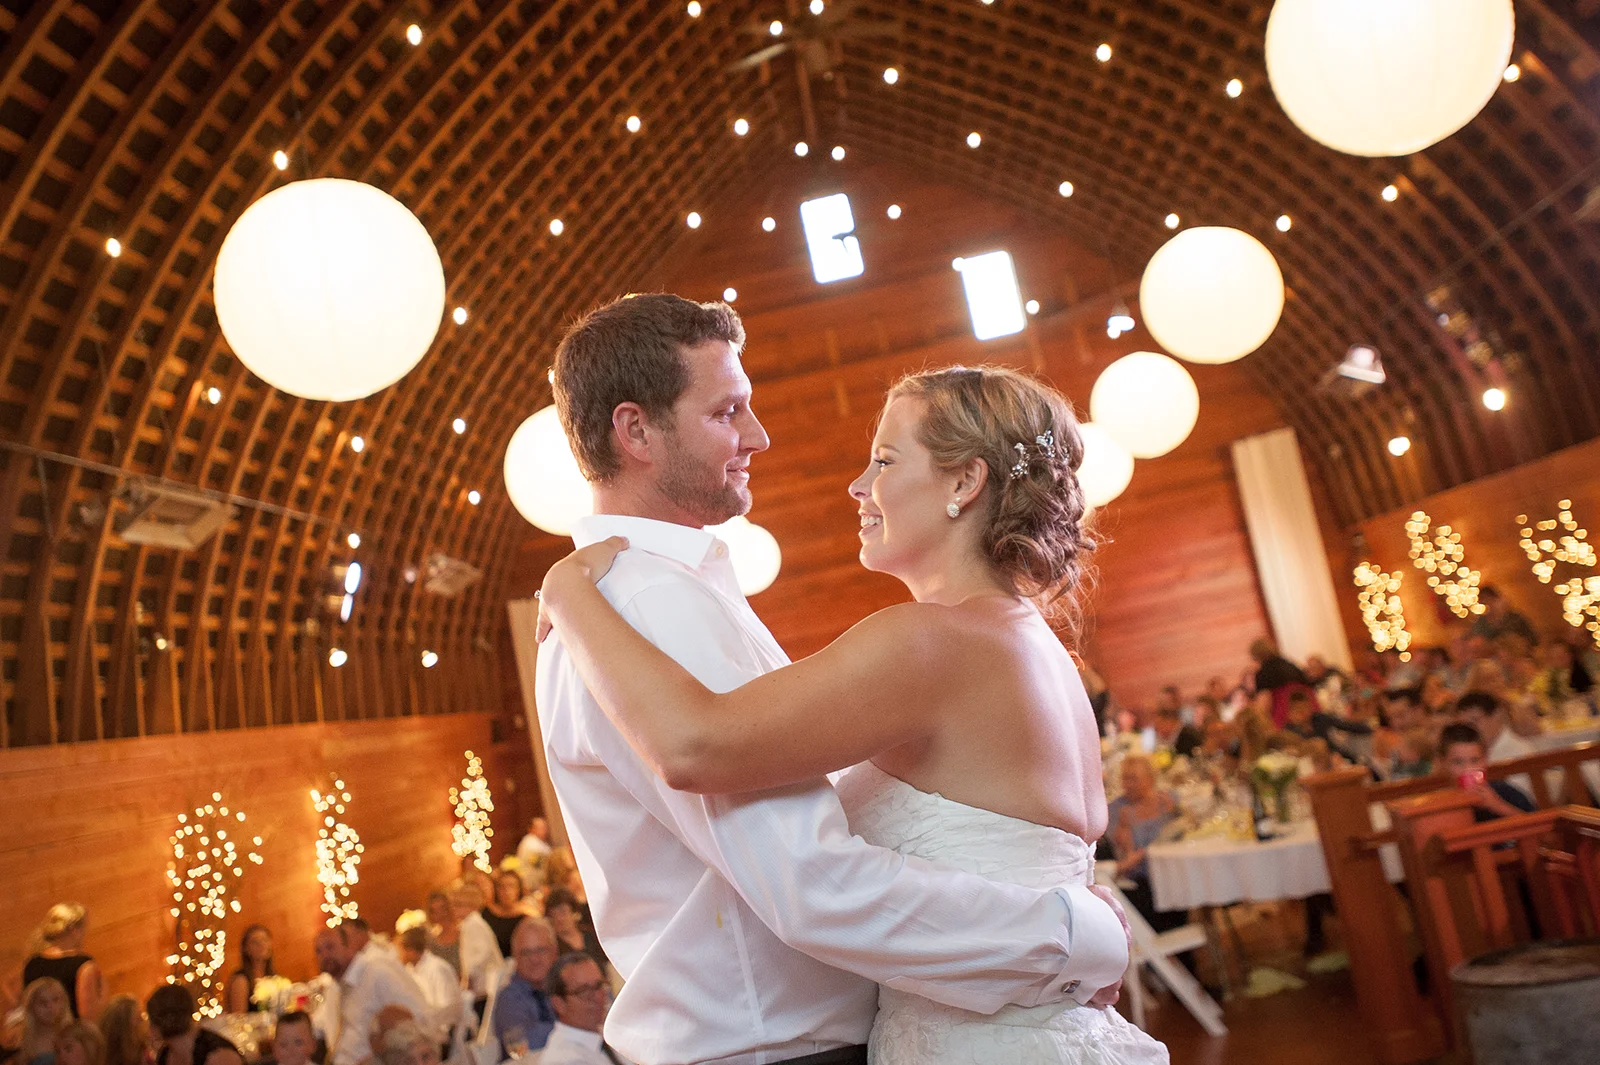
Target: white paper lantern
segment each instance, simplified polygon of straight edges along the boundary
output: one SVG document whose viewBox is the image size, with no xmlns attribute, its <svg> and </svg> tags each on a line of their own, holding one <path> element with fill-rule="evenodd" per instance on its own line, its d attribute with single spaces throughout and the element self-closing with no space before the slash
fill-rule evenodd
<svg viewBox="0 0 1600 1065">
<path fill-rule="evenodd" d="M 1422 150 L 1459 130 L 1480 112 L 1502 82 L 1514 42 L 1513 0 L 1276 0 L 1264 36 L 1266 65 L 1274 93 L 1289 118 L 1310 137 L 1336 150 L 1360 156 L 1399 156 Z"/>
<path fill-rule="evenodd" d="M 707 528 L 727 545 L 731 562 L 742 594 L 750 596 L 769 588 L 780 572 L 782 559 L 781 550 L 776 540 L 768 530 L 749 521 L 746 517 L 738 516 L 718 526 Z"/>
<path fill-rule="evenodd" d="M 576 519 L 593 513 L 593 500 L 588 482 L 584 479 L 559 420 L 555 406 L 543 408 L 523 422 L 515 432 L 507 448 L 504 465 L 504 477 L 511 502 L 521 515 L 540 529 L 556 535 L 568 535 Z"/>
<path fill-rule="evenodd" d="M 1251 235 L 1229 227 L 1195 227 L 1173 237 L 1154 254 L 1145 268 L 1140 287 L 1140 309 L 1146 328 L 1169 353 L 1194 363 L 1215 364 L 1234 361 L 1254 351 L 1272 334 L 1282 314 L 1285 295 L 1282 273 L 1270 251 Z"/>
<path fill-rule="evenodd" d="M 1181 364 L 1165 355 L 1143 351 L 1129 354 L 1110 364 L 1097 378 L 1090 395 L 1090 413 L 1094 422 L 1136 458 L 1147 459 L 1167 454 L 1187 439 L 1196 424 L 1200 399 L 1193 379 Z"/>
<path fill-rule="evenodd" d="M 1134 466 L 1134 457 L 1098 425 L 1091 422 L 1080 424 L 1079 430 L 1084 450 L 1084 457 L 1077 475 L 1090 507 L 1101 507 L 1118 497 L 1127 487 L 1132 477 Z"/>
<path fill-rule="evenodd" d="M 440 257 L 426 229 L 404 205 L 370 184 L 342 179 L 309 179 L 279 187 L 249 206 L 230 230 L 219 251 L 214 274 L 215 307 L 221 330 L 235 353 L 249 369 L 275 388 L 307 399 L 345 401 L 365 397 L 397 381 L 418 363 L 433 341 L 444 313 L 445 283 Z"/>
</svg>

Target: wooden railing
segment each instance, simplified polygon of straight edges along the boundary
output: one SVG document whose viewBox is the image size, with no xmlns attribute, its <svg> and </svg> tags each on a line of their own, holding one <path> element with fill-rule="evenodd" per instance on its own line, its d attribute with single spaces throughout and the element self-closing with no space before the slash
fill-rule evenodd
<svg viewBox="0 0 1600 1065">
<path fill-rule="evenodd" d="M 1451 1042 L 1439 1003 L 1418 991 L 1411 952 L 1406 947 L 1414 920 L 1408 900 L 1389 883 L 1383 860 L 1384 847 L 1400 842 L 1397 828 L 1374 827 L 1373 808 L 1387 809 L 1410 798 L 1453 788 L 1444 776 L 1375 784 L 1366 770 L 1355 766 L 1313 776 L 1306 779 L 1341 922 L 1358 1005 L 1378 1059 L 1386 1065 L 1406 1065 L 1440 1055 Z M 1487 775 L 1494 780 L 1526 773 L 1537 805 L 1547 809 L 1557 802 L 1592 806 L 1580 767 L 1600 763 L 1600 744 L 1588 743 L 1490 766 Z"/>
<path fill-rule="evenodd" d="M 1591 807 L 1567 806 L 1476 823 L 1471 797 L 1453 788 L 1403 799 L 1390 804 L 1440 1017 L 1448 1023 L 1454 1015 L 1450 971 L 1466 959 L 1540 938 L 1569 938 L 1600 923 L 1600 866 L 1596 865 L 1595 841 L 1600 838 L 1600 812 Z"/>
</svg>

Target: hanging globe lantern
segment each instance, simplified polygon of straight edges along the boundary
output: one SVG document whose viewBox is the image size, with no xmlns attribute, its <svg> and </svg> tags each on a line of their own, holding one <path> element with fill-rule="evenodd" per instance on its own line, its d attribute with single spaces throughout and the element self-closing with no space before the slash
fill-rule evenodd
<svg viewBox="0 0 1600 1065">
<path fill-rule="evenodd" d="M 1145 268 L 1140 287 L 1140 307 L 1146 328 L 1169 353 L 1194 363 L 1215 364 L 1236 361 L 1258 348 L 1272 334 L 1282 314 L 1285 295 L 1283 277 L 1271 252 L 1251 235 L 1230 227 L 1196 227 L 1175 235 L 1154 254 Z"/>
<path fill-rule="evenodd" d="M 1268 20 L 1264 56 L 1273 91 L 1288 117 L 1307 135 L 1329 147 L 1360 157 L 1402 156 L 1421 150 L 1460 130 L 1482 110 L 1501 83 L 1510 58 L 1514 34 L 1513 0 L 1277 0 Z"/>
<path fill-rule="evenodd" d="M 1078 425 L 1085 455 L 1077 475 L 1090 507 L 1101 507 L 1115 499 L 1127 488 L 1132 476 L 1134 465 L 1134 457 L 1098 425 L 1091 422 Z"/>
<path fill-rule="evenodd" d="M 507 448 L 504 464 L 504 476 L 510 500 L 519 513 L 538 528 L 556 535 L 569 535 L 576 519 L 593 513 L 593 503 L 589 485 L 580 471 L 554 406 L 543 408 L 523 422 L 515 432 Z"/>
<path fill-rule="evenodd" d="M 214 299 L 219 325 L 230 346 L 246 367 L 276 389 L 312 400 L 348 401 L 365 397 L 399 380 L 421 360 L 437 333 L 444 312 L 445 284 L 440 257 L 425 227 L 405 206 L 381 190 L 361 182 L 332 178 L 297 181 L 273 190 L 247 208 L 223 240 L 214 269 Z"/>
<path fill-rule="evenodd" d="M 1181 364 L 1165 355 L 1149 352 L 1134 352 L 1113 362 L 1098 376 L 1090 395 L 1090 411 L 1092 420 L 1135 458 L 1148 459 L 1167 454 L 1181 444 L 1191 433 L 1197 421 L 1200 399 L 1193 379 Z"/>
<path fill-rule="evenodd" d="M 707 528 L 728 546 L 730 559 L 742 594 L 749 597 L 770 587 L 780 572 L 782 559 L 781 550 L 775 538 L 768 530 L 749 521 L 746 517 L 738 516 L 725 523 Z"/>
</svg>

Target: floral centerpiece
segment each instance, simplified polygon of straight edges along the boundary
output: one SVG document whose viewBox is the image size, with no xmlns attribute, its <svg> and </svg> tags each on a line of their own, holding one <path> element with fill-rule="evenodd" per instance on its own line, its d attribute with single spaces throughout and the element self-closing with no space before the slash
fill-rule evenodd
<svg viewBox="0 0 1600 1065">
<path fill-rule="evenodd" d="M 251 992 L 251 1002 L 261 1010 L 275 1016 L 284 1012 L 285 1002 L 293 987 L 293 982 L 287 978 L 279 975 L 264 975 L 256 980 Z"/>
<path fill-rule="evenodd" d="M 1287 823 L 1291 820 L 1289 804 L 1289 788 L 1299 777 L 1300 761 L 1296 756 L 1280 751 L 1269 751 L 1258 758 L 1251 767 L 1250 778 L 1264 808 L 1268 809 L 1279 823 Z"/>
</svg>

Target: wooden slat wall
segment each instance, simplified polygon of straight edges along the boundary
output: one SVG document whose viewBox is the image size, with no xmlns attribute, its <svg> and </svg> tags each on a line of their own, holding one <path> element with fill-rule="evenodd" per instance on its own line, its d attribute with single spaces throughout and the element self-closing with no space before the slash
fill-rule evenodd
<svg viewBox="0 0 1600 1065">
<path fill-rule="evenodd" d="M 1115 297 L 1134 286 L 1076 236 L 992 199 L 889 167 L 853 172 L 840 186 L 794 185 L 745 204 L 725 205 L 657 271 L 653 287 L 711 300 L 733 285 L 749 337 L 745 363 L 756 385 L 755 407 L 774 443 L 754 464 L 752 519 L 773 531 L 784 552 L 783 571 L 774 586 L 751 602 L 792 656 L 809 655 L 869 612 L 906 597 L 899 583 L 859 568 L 856 507 L 845 488 L 865 464 L 874 419 L 886 388 L 901 374 L 926 366 L 996 362 L 1040 372 L 1065 391 L 1083 413 L 1094 378 L 1111 360 L 1153 343 L 1142 331 L 1113 343 L 1103 326 Z M 1201 421 L 1192 437 L 1170 456 L 1138 464 L 1131 488 L 1096 519 L 1113 540 L 1093 557 L 1100 583 L 1091 607 L 1097 618 L 1087 650 L 1123 699 L 1147 700 L 1166 682 L 1195 688 L 1216 672 L 1233 677 L 1247 664 L 1246 645 L 1268 630 L 1233 478 L 1228 444 L 1283 423 L 1239 366 L 1191 367 L 1201 392 Z M 973 339 L 954 257 L 999 249 L 1012 252 L 1025 296 L 1041 300 L 1042 312 L 1019 336 L 983 343 Z M 861 278 L 819 287 L 812 278 L 796 211 L 802 198 L 849 190 L 868 272 Z M 562 544 L 530 532 L 511 571 L 508 597 L 529 595 Z M 769 213 L 779 221 L 776 233 L 762 233 L 759 220 Z M 897 222 L 884 214 L 891 202 L 905 211 Z"/>
<path fill-rule="evenodd" d="M 1527 615 L 1540 632 L 1564 636 L 1572 630 L 1561 618 L 1560 598 L 1552 587 L 1574 575 L 1592 576 L 1594 571 L 1559 566 L 1551 585 L 1540 584 L 1533 575 L 1530 561 L 1519 546 L 1521 528 L 1514 519 L 1524 513 L 1533 522 L 1556 518 L 1559 500 L 1571 499 L 1575 519 L 1589 532 L 1589 542 L 1600 545 L 1600 443 L 1600 439 L 1563 450 L 1519 467 L 1424 498 L 1414 506 L 1365 521 L 1359 526 L 1368 548 L 1364 557 L 1388 570 L 1404 573 L 1401 592 L 1408 628 L 1416 645 L 1447 643 L 1462 625 L 1425 583 L 1426 575 L 1411 564 L 1405 523 L 1416 509 L 1429 514 L 1434 528 L 1446 524 L 1461 533 L 1465 564 L 1482 571 L 1484 582 L 1496 585 L 1517 609 Z M 1352 616 L 1359 617 L 1349 570 L 1360 558 L 1350 557 L 1348 566 L 1334 574 Z M 1559 539 L 1564 528 L 1538 535 Z"/>
<path fill-rule="evenodd" d="M 315 874 L 316 816 L 307 792 L 341 775 L 353 797 L 345 820 L 360 833 L 365 850 L 355 897 L 374 928 L 389 928 L 402 909 L 421 905 L 427 891 L 449 881 L 460 867 L 449 846 L 453 817 L 447 791 L 465 772 L 464 750 L 481 754 L 495 800 L 496 857 L 520 838 L 525 796 L 537 803 L 536 789 L 507 785 L 526 758 L 520 744 L 491 745 L 490 714 L 474 713 L 390 721 L 298 726 L 222 734 L 173 736 L 0 752 L 0 795 L 4 795 L 6 830 L 0 840 L 0 877 L 7 903 L 0 911 L 0 980 L 10 998 L 31 932 L 52 903 L 71 899 L 89 907 L 88 949 L 105 969 L 111 991 L 145 996 L 164 978 L 172 945 L 171 896 L 164 876 L 177 817 L 221 792 L 231 808 L 246 811 L 248 832 L 262 836 L 262 866 L 249 866 L 235 894 L 244 909 L 227 923 L 231 942 L 248 923 L 265 922 L 274 932 L 278 971 L 300 980 L 316 972 L 310 948 L 322 895 Z"/>
</svg>

